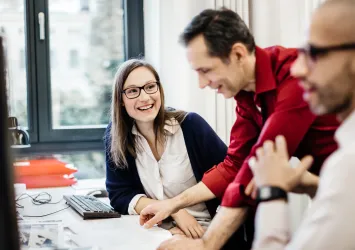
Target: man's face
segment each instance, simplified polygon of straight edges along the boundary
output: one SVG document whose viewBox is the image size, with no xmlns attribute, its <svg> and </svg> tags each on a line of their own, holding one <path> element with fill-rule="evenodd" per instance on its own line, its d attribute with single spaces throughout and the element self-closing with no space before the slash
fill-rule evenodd
<svg viewBox="0 0 355 250">
<path fill-rule="evenodd" d="M 223 61 L 217 57 L 211 57 L 208 53 L 208 49 L 205 43 L 203 36 L 199 35 L 190 42 L 187 47 L 187 57 L 190 64 L 193 69 L 198 73 L 199 83 L 199 87 L 203 89 L 207 86 L 213 89 L 216 89 L 217 92 L 224 95 L 225 98 L 230 98 L 235 96 L 244 86 L 244 72 L 242 68 L 238 62 L 235 57 L 231 56 L 228 61 Z"/>
<path fill-rule="evenodd" d="M 355 85 L 355 73 L 352 67 L 353 62 L 355 59 L 355 51 L 349 50 L 337 50 L 322 54 L 312 59 L 307 53 L 301 53 L 291 68 L 291 74 L 300 79 L 300 84 L 304 90 L 304 100 L 308 102 L 311 110 L 315 115 L 332 114 L 336 114 L 340 115 L 350 113 L 354 102 L 355 93 L 354 89 Z M 339 35 L 329 32 L 329 27 L 334 24 L 328 22 L 330 13 L 325 13 L 316 13 L 312 21 L 309 36 L 309 44 L 322 48 L 332 46 L 336 46 L 341 44 L 350 43 L 355 41 L 348 41 Z"/>
</svg>

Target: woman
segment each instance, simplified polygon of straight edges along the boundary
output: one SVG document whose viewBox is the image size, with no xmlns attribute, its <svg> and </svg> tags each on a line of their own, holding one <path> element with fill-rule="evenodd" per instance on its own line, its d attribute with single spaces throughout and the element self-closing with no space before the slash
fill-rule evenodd
<svg viewBox="0 0 355 250">
<path fill-rule="evenodd" d="M 189 113 L 164 108 L 164 92 L 158 74 L 151 65 L 141 60 L 133 59 L 123 63 L 116 74 L 112 97 L 112 121 L 107 128 L 105 135 L 106 165 L 106 186 L 112 207 L 122 214 L 137 214 L 148 205 L 158 200 L 172 198 L 200 181 L 207 170 L 224 160 L 227 148 L 205 120 L 195 113 Z M 174 234 L 184 234 L 189 237 L 197 238 L 202 236 L 204 232 L 203 226 L 207 226 L 214 215 L 219 204 L 216 199 L 181 210 L 172 216 L 176 227 L 170 230 Z"/>
</svg>

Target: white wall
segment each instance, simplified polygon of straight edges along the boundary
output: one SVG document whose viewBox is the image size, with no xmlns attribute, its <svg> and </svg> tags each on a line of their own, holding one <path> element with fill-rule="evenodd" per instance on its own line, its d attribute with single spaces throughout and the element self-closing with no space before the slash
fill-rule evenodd
<svg viewBox="0 0 355 250">
<path fill-rule="evenodd" d="M 305 42 L 306 36 L 306 30 L 310 22 L 311 15 L 314 10 L 323 0 L 266 0 L 251 0 L 251 11 L 252 15 L 251 22 L 252 29 L 256 42 L 259 46 L 264 47 L 275 45 L 281 45 L 287 47 L 299 47 Z"/>
<path fill-rule="evenodd" d="M 214 107 L 214 91 L 210 90 L 200 90 L 198 87 L 197 74 L 190 69 L 185 56 L 185 50 L 178 42 L 178 37 L 185 27 L 191 20 L 193 16 L 197 15 L 202 10 L 208 8 L 214 8 L 214 0 L 144 0 L 144 7 L 145 29 L 145 48 L 146 60 L 154 65 L 160 75 L 165 91 L 167 105 L 173 107 L 182 109 L 188 111 L 193 111 L 198 113 L 207 120 L 214 129 L 216 128 L 216 123 Z"/>
</svg>

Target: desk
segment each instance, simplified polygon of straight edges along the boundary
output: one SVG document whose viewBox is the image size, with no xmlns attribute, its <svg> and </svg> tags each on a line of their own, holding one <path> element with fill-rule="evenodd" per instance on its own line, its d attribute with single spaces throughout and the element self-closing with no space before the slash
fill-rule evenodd
<svg viewBox="0 0 355 250">
<path fill-rule="evenodd" d="M 60 212 L 41 218 L 24 218 L 31 220 L 61 220 L 65 226 L 69 226 L 76 234 L 72 238 L 80 247 L 91 246 L 96 246 L 103 250 L 151 250 L 156 249 L 161 242 L 171 237 L 169 232 L 161 228 L 155 227 L 149 230 L 142 228 L 139 224 L 139 216 L 125 215 L 120 218 L 85 220 L 70 207 Z M 22 209 L 18 209 L 21 215 L 39 215 L 46 214 L 57 211 L 68 206 L 63 199 L 59 204 L 50 204 L 37 206 L 32 204 L 30 199 L 25 199 L 17 202 L 25 207 Z M 52 202 L 59 201 L 66 194 L 85 194 L 90 190 L 70 187 L 61 188 L 29 189 L 25 192 L 29 194 L 36 194 L 40 192 L 46 192 L 52 195 Z M 108 198 L 99 198 L 103 201 L 109 203 Z M 84 184 L 87 185 L 88 181 Z"/>
</svg>

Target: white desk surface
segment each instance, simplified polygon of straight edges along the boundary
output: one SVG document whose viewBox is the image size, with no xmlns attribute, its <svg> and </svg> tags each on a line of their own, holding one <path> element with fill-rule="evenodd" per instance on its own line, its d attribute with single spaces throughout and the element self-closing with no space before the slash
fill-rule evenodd
<svg viewBox="0 0 355 250">
<path fill-rule="evenodd" d="M 80 247 L 95 246 L 103 250 L 109 250 L 113 249 L 118 250 L 151 250 L 156 249 L 161 242 L 171 237 L 169 232 L 161 228 L 155 227 L 149 230 L 142 228 L 139 224 L 139 216 L 127 215 L 118 218 L 85 220 L 71 208 L 69 208 L 55 214 L 40 218 L 24 218 L 27 220 L 61 220 L 65 226 L 67 226 L 76 233 L 72 238 Z M 52 202 L 60 201 L 64 194 L 85 194 L 90 190 L 90 186 L 97 188 L 101 185 L 104 186 L 104 179 L 99 180 L 91 180 L 79 181 L 75 187 L 52 188 L 38 189 L 27 189 L 25 193 L 34 194 L 42 192 L 46 192 L 52 195 Z M 57 204 L 49 204 L 37 206 L 32 204 L 30 199 L 25 199 L 17 202 L 25 207 L 17 210 L 23 215 L 42 215 L 57 211 L 63 208 L 67 207 L 64 200 Z M 108 198 L 100 198 L 100 200 L 109 203 Z"/>
</svg>

